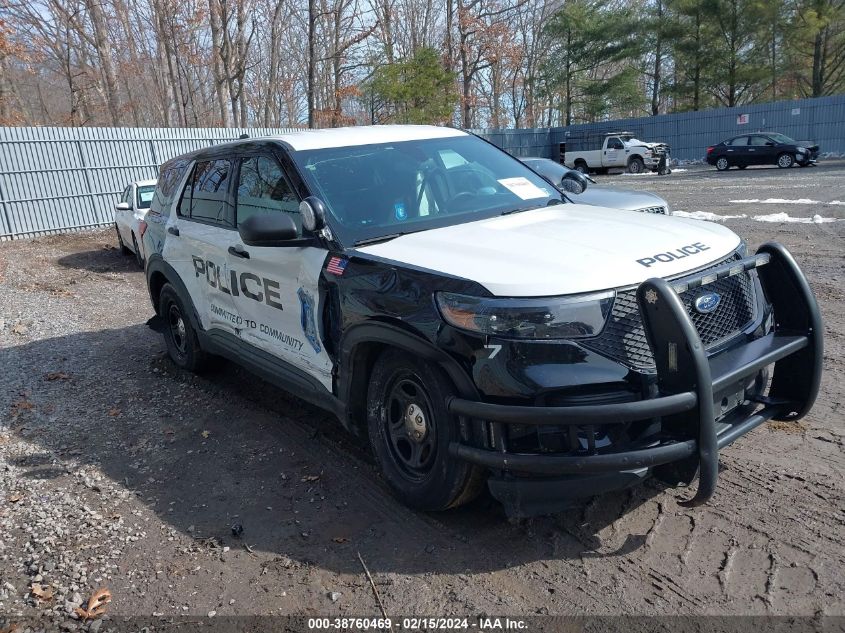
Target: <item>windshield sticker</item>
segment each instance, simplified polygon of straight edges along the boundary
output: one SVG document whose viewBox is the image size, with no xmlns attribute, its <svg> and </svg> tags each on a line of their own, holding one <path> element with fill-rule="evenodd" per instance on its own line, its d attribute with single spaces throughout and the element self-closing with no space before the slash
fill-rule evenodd
<svg viewBox="0 0 845 633">
<path fill-rule="evenodd" d="M 141 201 L 145 203 L 147 202 L 151 202 L 154 196 L 154 190 L 147 191 L 139 191 L 139 197 Z"/>
<path fill-rule="evenodd" d="M 311 294 L 304 290 L 301 286 L 297 292 L 301 305 L 301 326 L 306 338 L 316 353 L 320 352 L 321 348 L 317 334 L 314 313 L 314 300 Z"/>
<path fill-rule="evenodd" d="M 407 212 L 404 203 L 400 202 L 396 202 L 394 205 L 394 213 L 396 220 L 403 221 L 407 219 Z"/>
<path fill-rule="evenodd" d="M 521 199 L 526 200 L 547 197 L 547 195 L 543 190 L 532 183 L 524 177 L 515 177 L 497 180 L 499 183 Z"/>
</svg>

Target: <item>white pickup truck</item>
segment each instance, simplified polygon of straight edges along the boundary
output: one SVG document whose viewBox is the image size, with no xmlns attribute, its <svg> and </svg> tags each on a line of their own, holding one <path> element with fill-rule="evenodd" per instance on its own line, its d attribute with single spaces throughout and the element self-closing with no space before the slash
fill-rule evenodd
<svg viewBox="0 0 845 633">
<path fill-rule="evenodd" d="M 561 144 L 561 162 L 567 166 L 585 173 L 594 172 L 605 173 L 612 168 L 626 169 L 630 173 L 641 173 L 645 170 L 658 171 L 661 157 L 665 155 L 668 162 L 670 149 L 667 144 L 659 142 L 645 142 L 638 140 L 632 133 L 625 132 L 621 133 L 611 133 L 599 136 L 588 136 L 580 138 L 572 138 Z M 587 149 L 599 145 L 601 149 Z"/>
</svg>

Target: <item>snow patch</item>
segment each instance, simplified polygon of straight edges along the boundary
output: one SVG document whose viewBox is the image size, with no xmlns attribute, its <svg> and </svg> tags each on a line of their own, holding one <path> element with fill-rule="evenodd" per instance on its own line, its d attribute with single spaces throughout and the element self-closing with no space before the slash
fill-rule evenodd
<svg viewBox="0 0 845 633">
<path fill-rule="evenodd" d="M 753 216 L 753 220 L 760 222 L 779 223 L 794 223 L 817 224 L 828 223 L 837 221 L 837 218 L 825 218 L 817 214 L 810 218 L 806 217 L 793 217 L 784 212 L 772 214 Z"/>
<path fill-rule="evenodd" d="M 793 199 L 769 198 L 767 199 L 744 199 L 730 200 L 731 203 L 744 204 L 803 204 L 808 205 L 821 203 L 819 201 L 805 198 Z"/>
<path fill-rule="evenodd" d="M 710 212 L 700 211 L 688 212 L 677 210 L 671 214 L 679 217 L 716 222 L 717 221 L 724 221 L 730 219 L 741 219 L 749 217 L 745 214 L 735 215 L 720 215 Z"/>
</svg>

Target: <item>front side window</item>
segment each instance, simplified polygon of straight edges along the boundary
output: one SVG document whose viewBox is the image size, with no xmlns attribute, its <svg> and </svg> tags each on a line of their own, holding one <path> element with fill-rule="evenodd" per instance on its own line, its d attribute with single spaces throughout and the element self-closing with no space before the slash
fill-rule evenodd
<svg viewBox="0 0 845 633">
<path fill-rule="evenodd" d="M 608 140 L 608 149 L 623 149 L 624 147 L 623 143 L 617 138 L 613 138 Z"/>
<path fill-rule="evenodd" d="M 766 144 L 771 142 L 769 138 L 764 136 L 751 136 L 749 141 L 749 145 L 757 147 L 762 146 L 766 146 Z"/>
<path fill-rule="evenodd" d="M 312 191 L 323 200 L 329 211 L 334 228 L 342 242 L 353 243 L 378 239 L 382 237 L 464 223 L 561 202 L 561 194 L 518 160 L 492 145 L 473 136 L 451 137 L 292 152 L 292 156 Z"/>
<path fill-rule="evenodd" d="M 285 177 L 281 166 L 275 158 L 264 156 L 258 156 L 245 159 L 241 163 L 237 194 L 237 222 L 239 226 L 245 219 L 255 214 L 278 213 L 287 213 L 294 221 L 299 232 L 301 228 L 301 219 L 298 208 L 299 200 Z"/>
<path fill-rule="evenodd" d="M 210 160 L 197 162 L 183 192 L 177 211 L 180 216 L 203 222 L 218 224 L 228 227 L 234 227 L 234 211 L 230 199 L 229 186 L 231 174 L 231 162 L 227 160 Z"/>
</svg>

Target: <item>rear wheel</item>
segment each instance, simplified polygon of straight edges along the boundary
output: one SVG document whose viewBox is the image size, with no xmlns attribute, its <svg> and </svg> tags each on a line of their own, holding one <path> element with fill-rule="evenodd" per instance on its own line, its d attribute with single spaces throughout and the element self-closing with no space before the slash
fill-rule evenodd
<svg viewBox="0 0 845 633">
<path fill-rule="evenodd" d="M 159 301 L 159 313 L 165 322 L 165 329 L 164 334 L 169 355 L 175 364 L 182 369 L 194 372 L 201 372 L 207 360 L 206 354 L 200 347 L 197 335 L 192 325 L 186 308 L 171 284 L 165 284 L 161 290 Z"/>
<path fill-rule="evenodd" d="M 574 169 L 578 171 L 583 174 L 587 174 L 589 171 L 588 165 L 583 161 L 575 161 Z"/>
<path fill-rule="evenodd" d="M 367 395 L 368 429 L 371 444 L 386 480 L 398 498 L 408 505 L 423 510 L 436 511 L 458 506 L 471 500 L 477 495 L 483 482 L 483 470 L 448 454 L 449 443 L 459 440 L 458 420 L 446 410 L 446 398 L 455 393 L 451 384 L 438 367 L 409 354 L 396 350 L 388 350 L 381 355 L 373 367 Z"/>
<path fill-rule="evenodd" d="M 793 166 L 795 162 L 794 155 L 787 153 L 783 153 L 778 156 L 777 160 L 777 164 L 779 168 L 789 168 Z"/>
<path fill-rule="evenodd" d="M 628 172 L 632 174 L 638 174 L 644 172 L 644 163 L 642 159 L 638 157 L 632 157 L 628 163 Z"/>
<path fill-rule="evenodd" d="M 730 167 L 730 163 L 726 157 L 719 157 L 716 162 L 716 167 L 718 171 L 727 171 Z"/>
</svg>

